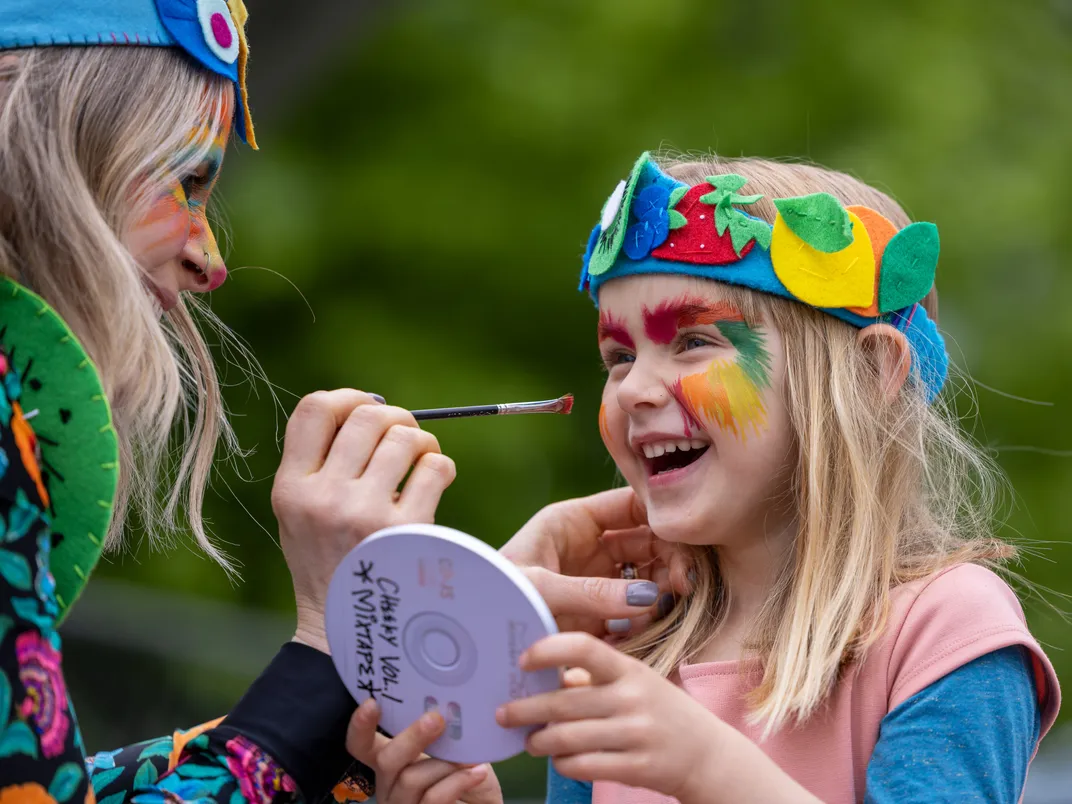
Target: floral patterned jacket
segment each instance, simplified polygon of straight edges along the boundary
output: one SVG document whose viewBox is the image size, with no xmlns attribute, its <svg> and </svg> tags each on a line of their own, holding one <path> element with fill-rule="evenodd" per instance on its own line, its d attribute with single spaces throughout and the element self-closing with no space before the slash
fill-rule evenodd
<svg viewBox="0 0 1072 804">
<path fill-rule="evenodd" d="M 343 749 L 346 722 L 352 709 L 352 700 L 303 692 L 300 696 L 281 694 L 299 678 L 317 688 L 339 684 L 326 656 L 303 646 L 287 645 L 228 717 L 169 737 L 86 758 L 85 749 L 63 676 L 60 638 L 55 629 L 57 606 L 49 561 L 52 539 L 36 439 L 20 405 L 20 377 L 0 350 L 0 804 L 88 803 L 113 804 L 288 802 L 336 798 L 342 801 L 363 801 L 372 791 L 358 772 L 331 793 L 332 782 L 339 779 L 348 762 Z"/>
</svg>

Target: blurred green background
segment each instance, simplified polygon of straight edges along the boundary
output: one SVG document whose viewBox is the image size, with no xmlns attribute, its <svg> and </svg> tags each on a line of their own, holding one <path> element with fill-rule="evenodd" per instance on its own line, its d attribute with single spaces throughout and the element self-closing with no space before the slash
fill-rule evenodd
<svg viewBox="0 0 1072 804">
<path fill-rule="evenodd" d="M 1017 492 L 1004 534 L 1037 543 L 1023 566 L 1028 579 L 1058 592 L 1071 592 L 1068 507 L 1072 474 L 1072 345 L 1069 196 L 1072 179 L 1072 2 L 892 2 L 886 3 L 677 0 L 442 0 L 391 2 L 247 0 L 251 13 L 251 91 L 262 152 L 232 149 L 221 185 L 231 233 L 228 264 L 272 269 L 238 270 L 214 296 L 213 308 L 249 345 L 278 389 L 279 408 L 265 385 L 246 385 L 233 352 L 220 357 L 242 446 L 256 449 L 240 471 L 223 465 L 207 506 L 213 529 L 244 566 L 240 585 L 185 544 L 163 554 L 141 549 L 105 563 L 67 629 L 69 679 L 92 752 L 222 715 L 289 632 L 292 601 L 289 578 L 277 546 L 269 496 L 283 425 L 299 394 L 346 385 L 371 390 L 404 407 L 431 407 L 577 395 L 575 415 L 444 422 L 428 425 L 458 464 L 459 477 L 443 501 L 438 519 L 499 545 L 544 503 L 609 487 L 615 477 L 595 427 L 601 383 L 592 307 L 575 289 L 584 242 L 606 196 L 642 150 L 660 148 L 810 159 L 860 177 L 895 195 L 916 219 L 936 221 L 942 230 L 941 317 L 955 362 L 977 380 L 979 419 L 965 421 L 997 453 Z M 1037 601 L 1027 600 L 1030 623 L 1065 680 L 1072 678 L 1070 625 Z M 501 768 L 509 796 L 542 796 L 543 764 L 521 758 Z"/>
</svg>

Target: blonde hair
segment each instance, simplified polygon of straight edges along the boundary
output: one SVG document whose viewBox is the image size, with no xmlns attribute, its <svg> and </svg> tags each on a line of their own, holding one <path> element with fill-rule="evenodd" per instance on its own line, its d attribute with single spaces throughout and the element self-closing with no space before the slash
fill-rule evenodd
<svg viewBox="0 0 1072 804">
<path fill-rule="evenodd" d="M 173 49 L 144 47 L 46 48 L 7 52 L 0 57 L 0 272 L 40 293 L 68 323 L 99 370 L 112 410 L 120 447 L 120 482 L 106 547 L 119 547 L 128 510 L 134 508 L 151 539 L 175 533 L 177 512 L 184 507 L 189 526 L 203 551 L 227 568 L 230 564 L 206 533 L 201 517 L 204 493 L 218 440 L 235 447 L 210 353 L 189 308 L 198 304 L 188 297 L 160 320 L 147 292 L 142 270 L 123 243 L 123 233 L 144 216 L 162 188 L 192 172 L 205 157 L 220 121 L 233 103 L 233 87 L 226 79 L 207 73 Z M 176 423 L 183 447 L 176 457 L 168 454 L 169 438 Z M 165 499 L 157 496 L 165 473 L 173 483 Z"/>
<path fill-rule="evenodd" d="M 992 460 L 969 440 L 942 401 L 929 405 L 921 382 L 907 382 L 891 402 L 884 399 L 874 359 L 856 344 L 857 329 L 813 308 L 757 292 L 725 286 L 750 324 L 770 323 L 782 333 L 786 354 L 786 396 L 797 449 L 791 501 L 799 529 L 789 558 L 750 635 L 749 646 L 760 660 L 762 679 L 749 696 L 752 722 L 763 724 L 765 736 L 793 721 L 803 722 L 819 708 L 841 671 L 882 634 L 892 588 L 962 561 L 994 565 L 1015 555 L 1013 548 L 992 536 L 993 512 L 1001 477 Z M 692 186 L 707 176 L 734 172 L 748 178 L 745 192 L 766 196 L 747 211 L 773 223 L 776 211 L 771 198 L 830 192 L 845 204 L 861 204 L 880 212 L 900 229 L 910 221 L 893 199 L 847 175 L 806 164 L 711 157 L 695 161 L 663 159 L 666 172 Z M 665 618 L 621 647 L 667 676 L 702 649 L 719 629 L 733 591 L 721 582 L 716 547 L 693 548 L 697 575 L 696 589 Z M 933 290 L 923 305 L 936 318 L 937 295 Z"/>
</svg>

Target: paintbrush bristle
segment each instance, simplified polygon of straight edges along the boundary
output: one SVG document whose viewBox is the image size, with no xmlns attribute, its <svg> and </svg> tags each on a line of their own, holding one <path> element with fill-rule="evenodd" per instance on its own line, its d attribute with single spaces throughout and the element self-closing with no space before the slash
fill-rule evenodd
<svg viewBox="0 0 1072 804">
<path fill-rule="evenodd" d="M 566 415 L 571 413 L 574 403 L 574 396 L 571 394 L 566 394 L 558 400 L 559 404 L 556 408 L 556 412 Z"/>
</svg>

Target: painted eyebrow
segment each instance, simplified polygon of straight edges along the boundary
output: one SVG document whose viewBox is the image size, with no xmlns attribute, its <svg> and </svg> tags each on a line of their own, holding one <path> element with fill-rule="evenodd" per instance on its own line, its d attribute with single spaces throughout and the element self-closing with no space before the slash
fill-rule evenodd
<svg viewBox="0 0 1072 804">
<path fill-rule="evenodd" d="M 635 343 L 621 319 L 615 317 L 605 311 L 601 311 L 599 320 L 598 331 L 598 337 L 600 342 L 609 339 L 615 340 L 624 346 L 630 349 L 635 349 Z"/>
<path fill-rule="evenodd" d="M 744 318 L 741 312 L 732 304 L 726 301 L 710 302 L 700 297 L 684 295 L 675 299 L 660 302 L 653 311 L 645 306 L 643 313 L 645 332 L 654 343 L 667 344 L 672 342 L 679 329 L 690 326 L 716 324 L 726 322 L 743 322 Z"/>
</svg>

